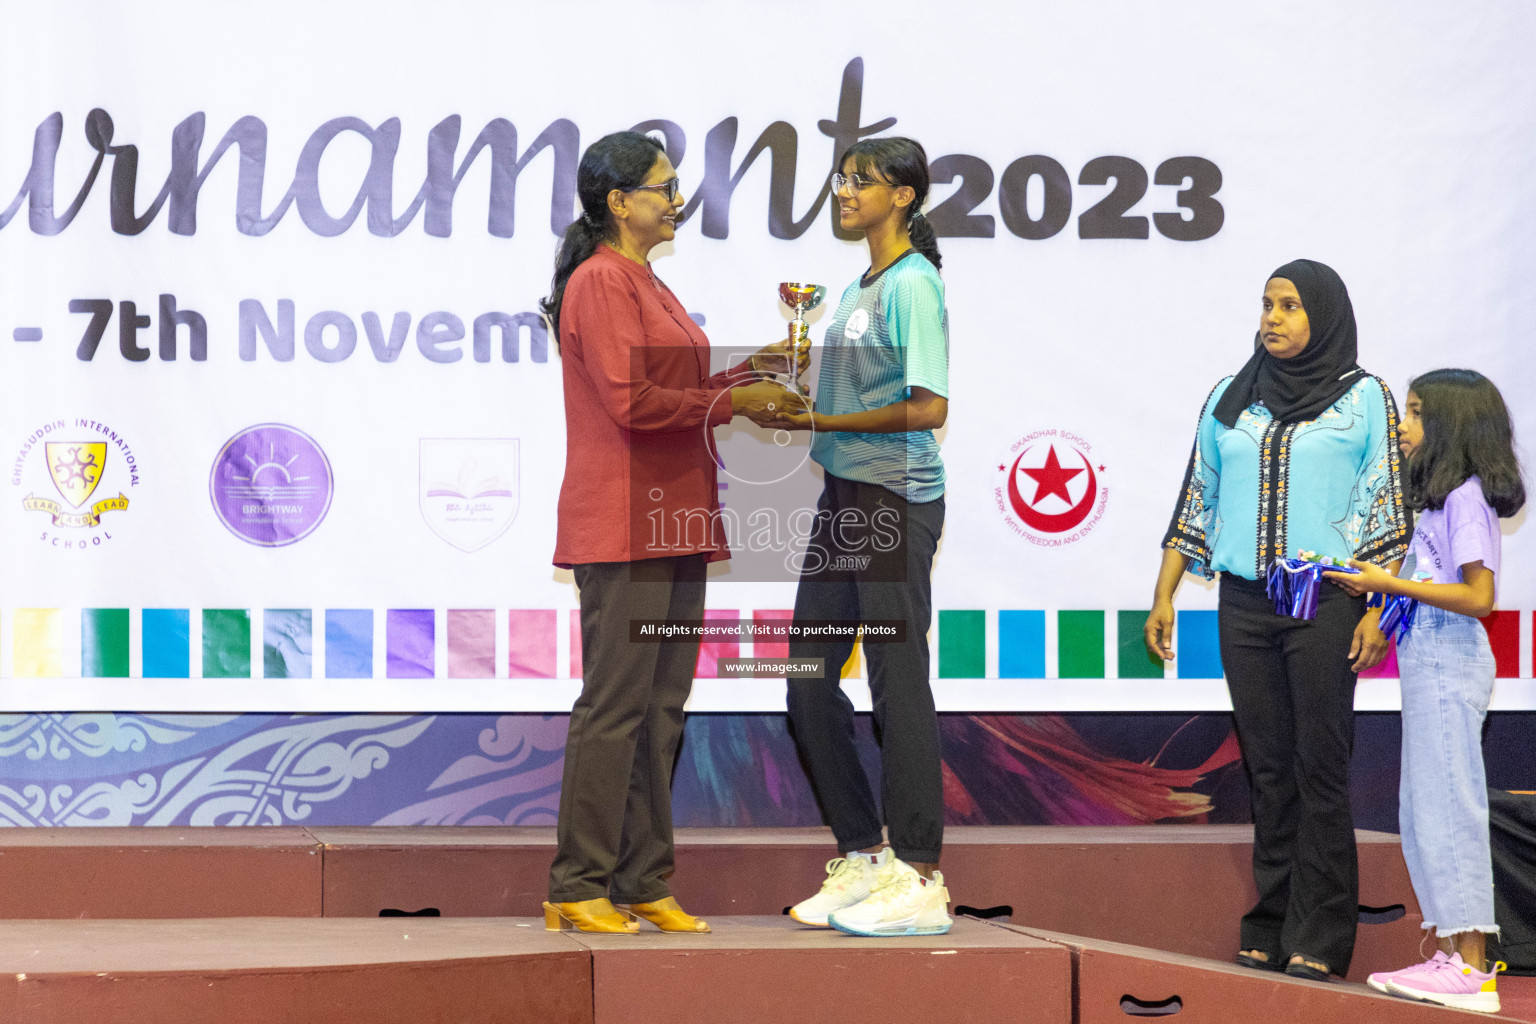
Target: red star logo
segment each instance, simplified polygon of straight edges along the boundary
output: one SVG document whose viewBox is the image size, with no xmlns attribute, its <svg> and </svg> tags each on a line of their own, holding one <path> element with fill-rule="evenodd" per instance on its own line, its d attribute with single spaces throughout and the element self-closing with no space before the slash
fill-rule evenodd
<svg viewBox="0 0 1536 1024">
<path fill-rule="evenodd" d="M 1072 501 L 1067 489 L 1067 483 L 1084 471 L 1080 469 L 1064 469 L 1059 462 L 1053 445 L 1049 448 L 1046 461 L 1043 467 L 1037 469 L 1021 467 L 1026 474 L 1036 481 L 1037 487 L 1031 503 L 1037 506 L 1045 496 L 1056 495 L 1070 505 Z"/>
</svg>

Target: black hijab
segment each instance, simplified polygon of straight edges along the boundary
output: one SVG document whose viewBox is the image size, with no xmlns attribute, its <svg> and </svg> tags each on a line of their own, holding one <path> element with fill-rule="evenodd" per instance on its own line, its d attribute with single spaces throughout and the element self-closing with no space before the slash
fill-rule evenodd
<svg viewBox="0 0 1536 1024">
<path fill-rule="evenodd" d="M 1312 420 L 1344 396 L 1364 372 L 1357 364 L 1357 335 L 1351 301 L 1343 281 L 1331 267 L 1313 260 L 1299 259 L 1277 268 L 1268 279 L 1282 278 L 1291 282 L 1299 295 L 1310 325 L 1310 340 L 1301 353 L 1289 359 L 1275 359 L 1262 345 L 1261 334 L 1255 334 L 1256 350 L 1225 391 L 1214 412 L 1215 419 L 1231 429 L 1244 409 L 1261 399 L 1276 422 L 1298 422 Z"/>
</svg>

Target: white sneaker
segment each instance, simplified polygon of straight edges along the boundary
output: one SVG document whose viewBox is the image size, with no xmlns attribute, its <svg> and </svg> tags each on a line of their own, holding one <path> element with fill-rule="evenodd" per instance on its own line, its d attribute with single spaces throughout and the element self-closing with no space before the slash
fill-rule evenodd
<svg viewBox="0 0 1536 1024">
<path fill-rule="evenodd" d="M 838 931 L 857 935 L 880 937 L 943 934 L 950 930 L 953 922 L 946 909 L 949 899 L 941 872 L 935 871 L 932 880 L 925 879 L 912 867 L 899 860 L 894 860 L 871 895 L 860 903 L 831 912 L 827 920 Z"/>
<path fill-rule="evenodd" d="M 877 877 L 893 863 L 898 863 L 889 848 L 884 848 L 878 854 L 872 855 L 854 852 L 843 858 L 837 858 L 826 863 L 827 876 L 817 894 L 795 905 L 788 911 L 792 918 L 803 924 L 819 927 L 829 927 L 828 915 L 833 911 L 851 906 L 867 899 L 877 884 Z"/>
</svg>

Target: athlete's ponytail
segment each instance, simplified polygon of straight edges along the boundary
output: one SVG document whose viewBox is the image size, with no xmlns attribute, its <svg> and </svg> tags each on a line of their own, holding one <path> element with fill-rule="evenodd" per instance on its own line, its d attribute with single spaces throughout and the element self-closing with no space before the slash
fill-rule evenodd
<svg viewBox="0 0 1536 1024">
<path fill-rule="evenodd" d="M 941 257 L 934 232 L 931 224 L 921 210 L 914 210 L 909 221 L 909 236 L 914 248 L 931 262 L 937 270 L 941 265 Z"/>
</svg>

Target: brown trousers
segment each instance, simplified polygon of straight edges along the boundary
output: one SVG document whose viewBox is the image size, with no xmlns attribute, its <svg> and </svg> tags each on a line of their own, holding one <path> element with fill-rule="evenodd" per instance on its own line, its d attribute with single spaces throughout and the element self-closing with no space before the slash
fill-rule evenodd
<svg viewBox="0 0 1536 1024">
<path fill-rule="evenodd" d="M 580 591 L 583 689 L 572 710 L 566 747 L 557 832 L 557 853 L 551 868 L 549 892 L 553 902 L 572 902 L 608 897 L 616 903 L 651 902 L 670 895 L 667 880 L 674 866 L 671 790 L 672 772 L 683 731 L 683 707 L 692 688 L 699 642 L 631 643 L 630 620 L 639 619 L 701 622 L 704 614 L 705 556 L 697 554 L 635 561 L 576 565 L 573 570 Z"/>
</svg>

